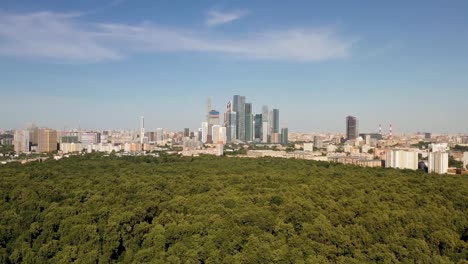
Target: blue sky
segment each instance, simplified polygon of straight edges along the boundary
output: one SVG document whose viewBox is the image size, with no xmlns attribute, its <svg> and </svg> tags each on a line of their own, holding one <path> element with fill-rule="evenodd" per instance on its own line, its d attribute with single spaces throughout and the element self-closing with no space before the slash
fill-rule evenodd
<svg viewBox="0 0 468 264">
<path fill-rule="evenodd" d="M 113 1 L 109 0 L 65 1 L 26 1 L 4 0 L 0 2 L 0 129 L 19 128 L 30 122 L 58 129 L 80 127 L 89 129 L 120 128 L 137 129 L 140 115 L 145 115 L 148 130 L 160 127 L 177 130 L 187 127 L 198 128 L 204 117 L 206 97 L 211 95 L 215 109 L 223 112 L 227 102 L 235 94 L 245 95 L 259 114 L 262 105 L 279 108 L 281 125 L 293 132 L 343 132 L 345 116 L 350 114 L 359 117 L 361 131 L 376 131 L 381 123 L 385 129 L 392 122 L 395 133 L 425 131 L 440 133 L 468 132 L 468 1 L 193 1 Z"/>
</svg>

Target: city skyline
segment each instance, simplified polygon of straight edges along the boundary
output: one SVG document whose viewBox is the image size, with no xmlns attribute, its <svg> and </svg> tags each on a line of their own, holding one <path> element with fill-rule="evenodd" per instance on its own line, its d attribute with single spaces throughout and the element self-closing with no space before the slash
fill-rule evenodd
<svg viewBox="0 0 468 264">
<path fill-rule="evenodd" d="M 263 102 L 281 107 L 282 124 L 292 132 L 343 132 L 342 117 L 349 115 L 358 117 L 362 132 L 376 132 L 380 123 L 385 130 L 391 123 L 395 134 L 428 131 L 434 133 L 468 133 L 468 124 L 463 114 L 468 112 L 466 89 L 468 85 L 467 71 L 468 20 L 466 13 L 468 5 L 465 1 L 452 1 L 450 5 L 434 1 L 377 3 L 366 1 L 359 4 L 299 1 L 284 3 L 207 1 L 158 3 L 151 1 L 135 4 L 130 1 L 83 1 L 77 2 L 35 1 L 5 1 L 0 4 L 0 61 L 2 106 L 0 110 L 0 129 L 18 129 L 31 122 L 58 129 L 81 127 L 87 129 L 133 129 L 139 125 L 134 117 L 144 115 L 148 129 L 165 128 L 175 130 L 185 127 L 196 128 L 203 113 L 203 103 L 208 95 L 213 97 L 213 108 L 223 112 L 228 97 L 235 93 L 249 96 L 253 113 L 260 113 Z"/>
</svg>

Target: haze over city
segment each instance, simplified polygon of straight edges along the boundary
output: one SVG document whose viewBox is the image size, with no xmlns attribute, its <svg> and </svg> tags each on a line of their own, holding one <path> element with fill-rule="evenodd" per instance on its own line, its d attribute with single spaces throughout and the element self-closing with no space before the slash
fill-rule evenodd
<svg viewBox="0 0 468 264">
<path fill-rule="evenodd" d="M 61 129 L 83 128 L 88 129 L 138 129 L 138 116 L 145 115 L 148 130 L 160 127 L 176 130 L 186 127 L 197 129 L 205 114 L 205 97 L 213 97 L 213 108 L 222 112 L 233 94 L 245 94 L 253 106 L 253 113 L 261 112 L 261 106 L 267 104 L 281 109 L 281 123 L 292 132 L 343 132 L 345 115 L 359 116 L 361 131 L 376 132 L 380 123 L 386 128 L 391 122 L 395 133 L 413 133 L 419 131 L 429 131 L 433 133 L 468 133 L 468 123 L 465 115 L 468 111 L 467 97 L 468 41 L 468 2 L 451 0 L 450 5 L 439 1 L 393 1 L 386 3 L 363 1 L 358 3 L 295 1 L 254 1 L 242 2 L 214 1 L 173 1 L 162 3 L 154 1 L 89 1 L 1 1 L 0 9 L 0 87 L 2 102 L 0 109 L 0 127 L 4 129 L 20 129 L 31 123 Z"/>
</svg>

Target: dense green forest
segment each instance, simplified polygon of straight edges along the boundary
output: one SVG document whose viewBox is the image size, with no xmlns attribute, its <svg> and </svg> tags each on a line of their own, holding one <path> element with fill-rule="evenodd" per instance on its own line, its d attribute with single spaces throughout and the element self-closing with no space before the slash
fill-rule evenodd
<svg viewBox="0 0 468 264">
<path fill-rule="evenodd" d="M 415 171 L 357 167 L 321 162 L 267 158 L 253 159 L 226 157 L 208 157 L 188 158 L 165 156 L 159 158 L 139 157 L 110 157 L 94 154 L 55 161 L 51 160 L 41 163 L 0 165 L 0 263 L 285 263 L 467 263 L 468 255 L 468 177 L 427 174 Z"/>
</svg>

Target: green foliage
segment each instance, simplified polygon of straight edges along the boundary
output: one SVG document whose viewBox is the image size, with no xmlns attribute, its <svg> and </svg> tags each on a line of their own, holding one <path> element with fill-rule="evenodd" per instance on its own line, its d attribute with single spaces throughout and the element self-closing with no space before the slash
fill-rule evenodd
<svg viewBox="0 0 468 264">
<path fill-rule="evenodd" d="M 411 147 L 412 147 L 420 149 L 428 149 L 430 143 L 431 145 L 431 142 L 430 142 L 421 141 L 416 144 L 412 144 Z"/>
<path fill-rule="evenodd" d="M 0 165 L 0 263 L 288 263 L 464 263 L 468 257 L 468 175 L 457 176 L 425 174 L 417 171 L 358 167 L 322 162 L 265 158 L 254 159 L 206 156 L 187 158 L 174 155 L 157 158 L 147 157 L 106 157 L 98 153 L 56 161 L 51 160 L 41 163 Z"/>
<path fill-rule="evenodd" d="M 455 145 L 455 147 L 451 150 L 463 152 L 468 152 L 468 146 Z"/>
<path fill-rule="evenodd" d="M 453 156 L 449 156 L 449 165 L 448 163 L 449 167 L 463 168 L 463 163 L 462 161 L 458 161 L 453 158 Z"/>
</svg>

